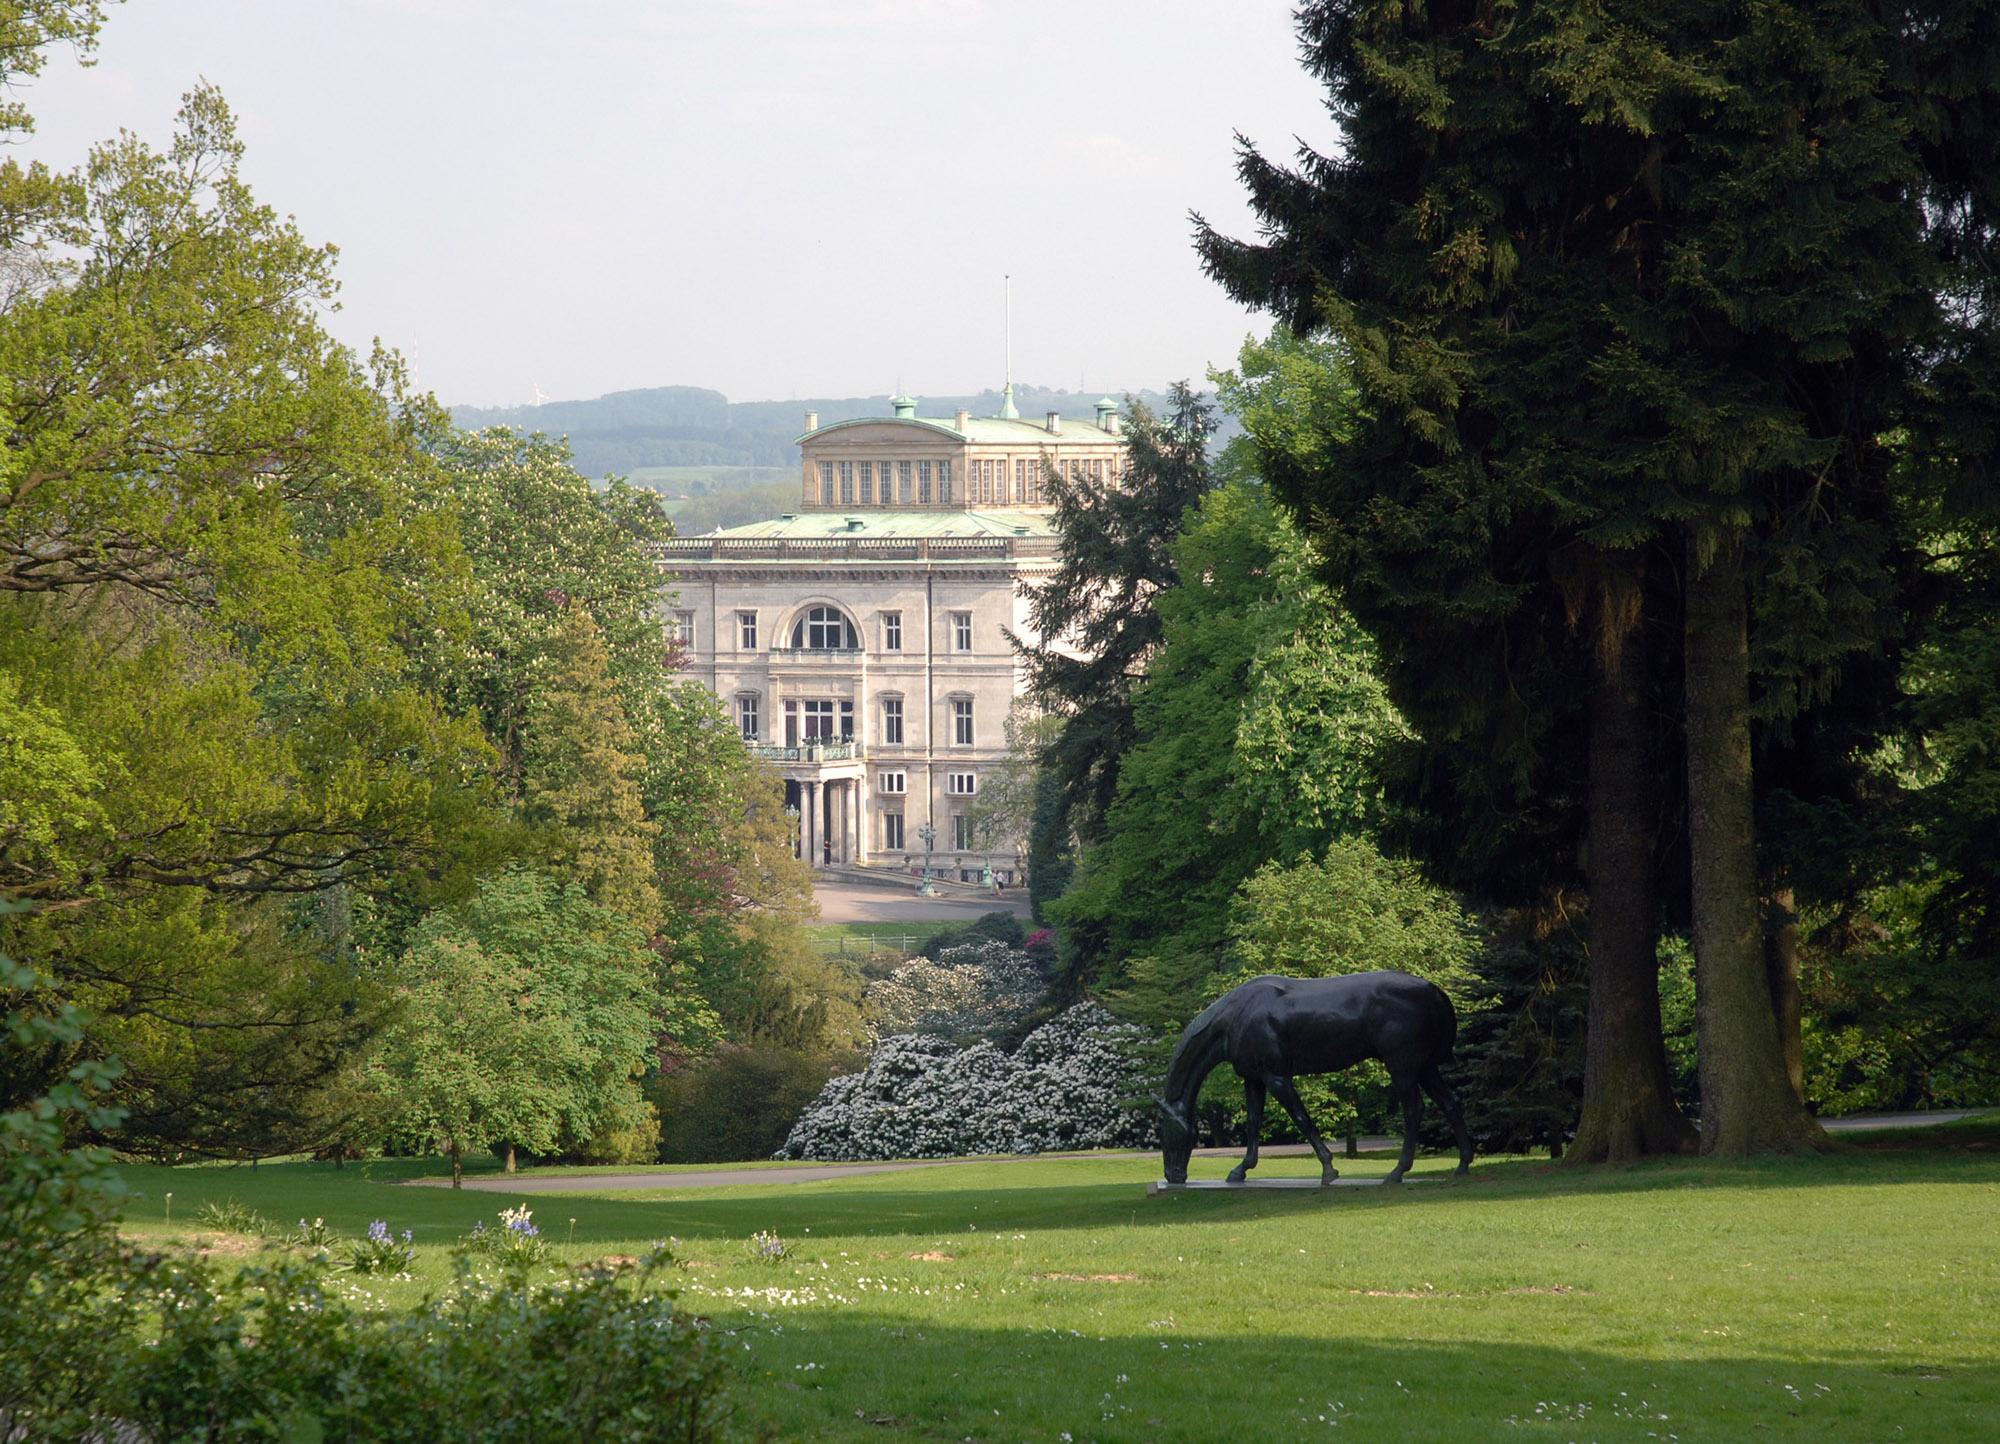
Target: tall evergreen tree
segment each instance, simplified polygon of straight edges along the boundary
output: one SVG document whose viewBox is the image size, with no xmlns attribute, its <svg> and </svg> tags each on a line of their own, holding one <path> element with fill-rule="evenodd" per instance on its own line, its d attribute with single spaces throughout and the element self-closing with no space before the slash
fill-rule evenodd
<svg viewBox="0 0 2000 1444">
<path fill-rule="evenodd" d="M 1154 599 L 1177 578 L 1170 547 L 1190 506 L 1214 486 L 1207 446 L 1215 425 L 1212 407 L 1183 382 L 1170 390 L 1171 412 L 1159 417 L 1135 403 L 1127 426 L 1128 458 L 1122 474 L 1101 479 L 1049 469 L 1043 483 L 1062 548 L 1056 574 L 1028 598 L 1029 616 L 1037 641 L 1021 648 L 1032 702 L 1063 720 L 1042 759 L 1063 800 L 1060 812 L 1038 810 L 1031 871 L 1061 852 L 1070 832 L 1087 844 L 1101 835 L 1123 759 L 1134 739 L 1132 692 L 1161 636 Z"/>
<path fill-rule="evenodd" d="M 1587 710 L 1592 1039 L 1581 1133 L 1587 1156 L 1626 1156 L 1679 1142 L 1658 1036 L 1653 883 L 1662 805 L 1648 782 L 1672 770 L 1646 717 L 1678 713 L 1687 754 L 1690 879 L 1699 979 L 1703 1146 L 1721 1153 L 1812 1144 L 1818 1135 L 1789 1079 L 1762 939 L 1753 726 L 1780 743 L 1802 714 L 1892 674 L 1853 664 L 1890 646 L 1904 559 L 1889 441 L 1910 418 L 1924 348 L 1940 331 L 1938 252 L 1918 222 L 1925 183 L 1919 107 L 1895 77 L 1936 18 L 1858 0 L 1409 6 L 1377 0 L 1322 0 L 1299 12 L 1308 66 L 1326 82 L 1347 150 L 1281 169 L 1245 147 L 1240 170 L 1269 239 L 1245 245 L 1200 228 L 1206 262 L 1230 291 L 1301 328 L 1329 328 L 1352 355 L 1367 418 L 1324 465 L 1302 466 L 1274 446 L 1266 465 L 1320 539 L 1348 599 L 1381 641 L 1397 698 L 1433 739 L 1515 758 L 1532 787 L 1579 694 Z"/>
</svg>

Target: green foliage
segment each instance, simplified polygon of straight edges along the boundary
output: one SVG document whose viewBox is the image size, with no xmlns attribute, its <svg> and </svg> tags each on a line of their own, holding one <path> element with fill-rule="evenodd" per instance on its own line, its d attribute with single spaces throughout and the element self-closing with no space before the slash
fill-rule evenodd
<svg viewBox="0 0 2000 1444">
<path fill-rule="evenodd" d="M 650 934 L 660 922 L 660 898 L 652 880 L 654 823 L 645 816 L 641 788 L 645 763 L 614 687 L 600 631 L 585 609 L 574 605 L 566 611 L 553 640 L 554 665 L 533 698 L 526 720 L 522 762 L 526 817 L 530 822 L 552 824 L 561 840 L 563 872 L 593 898 Z"/>
<path fill-rule="evenodd" d="M 1475 975 L 1465 991 L 1453 1076 L 1476 1146 L 1481 1153 L 1524 1152 L 1540 1147 L 1559 1157 L 1576 1121 L 1583 1088 L 1588 965 L 1586 943 L 1572 929 L 1537 927 L 1533 918 L 1507 918 L 1475 962 Z"/>
<path fill-rule="evenodd" d="M 1015 949 L 1022 947 L 1026 934 L 1020 919 L 1007 910 L 986 913 L 966 924 L 942 929 L 925 939 L 915 951 L 923 957 L 936 959 L 942 951 L 987 939 L 993 940 Z"/>
<path fill-rule="evenodd" d="M 1048 912 L 1063 928 L 1065 948 L 1103 980 L 1115 981 L 1135 953 L 1213 954 L 1223 946 L 1230 899 L 1258 867 L 1314 854 L 1331 838 L 1359 834 L 1381 818 L 1381 751 L 1405 732 L 1374 674 L 1372 646 L 1314 577 L 1316 558 L 1293 524 L 1254 481 L 1213 492 L 1189 512 L 1171 553 L 1178 582 L 1156 598 L 1160 642 L 1133 697 L 1134 740 L 1122 764 L 1104 835 L 1086 851 L 1071 887 Z"/>
<path fill-rule="evenodd" d="M 483 1280 L 465 1267 L 451 1290 L 407 1310 L 374 1313 L 330 1287 L 323 1262 L 290 1259 L 228 1273 L 197 1265 L 168 1269 L 143 1300 L 158 1341 L 146 1350 L 126 1349 L 99 1407 L 149 1438 L 223 1441 L 256 1439 L 465 1440 L 564 1437 L 611 1440 L 718 1437 L 729 1414 L 721 1353 L 655 1282 L 667 1258 L 661 1250 L 638 1265 L 581 1269 L 556 1288 L 535 1283 L 526 1264 L 505 1265 L 497 1279 Z M 83 1438 L 82 1429 L 46 1437 Z"/>
<path fill-rule="evenodd" d="M 806 1106 L 814 1100 L 834 1071 L 834 1058 L 781 1047 L 726 1045 L 661 1080 L 654 1095 L 662 1118 L 660 1159 L 674 1164 L 765 1160 L 775 1153 Z"/>
<path fill-rule="evenodd" d="M 530 872 L 513 871 L 482 884 L 474 899 L 426 919 L 394 974 L 400 1014 L 384 1034 L 376 1064 L 381 1088 L 393 1102 L 395 1133 L 435 1141 L 458 1163 L 468 1151 L 509 1143 L 533 1152 L 617 1159 L 648 1156 L 657 1126 L 637 1082 L 653 1064 L 660 1030 L 704 1040 L 715 1026 L 704 1002 L 679 988 L 677 973 L 663 970 L 638 928 L 581 892 Z"/>
<path fill-rule="evenodd" d="M 1027 599 L 1037 645 L 1023 650 L 1029 696 L 1037 707 L 1062 719 L 1040 760 L 1061 790 L 1062 821 L 1038 826 L 1043 856 L 1063 850 L 1071 830 L 1088 843 L 1103 835 L 1123 758 L 1134 738 L 1132 691 L 1161 635 L 1154 597 L 1177 578 L 1171 548 L 1189 507 L 1214 486 L 1206 444 L 1215 427 L 1213 409 L 1184 383 L 1174 386 L 1166 415 L 1135 406 L 1127 428 L 1128 464 L 1122 476 L 1097 480 L 1048 472 L 1042 485 L 1061 544 L 1057 571 Z"/>
</svg>

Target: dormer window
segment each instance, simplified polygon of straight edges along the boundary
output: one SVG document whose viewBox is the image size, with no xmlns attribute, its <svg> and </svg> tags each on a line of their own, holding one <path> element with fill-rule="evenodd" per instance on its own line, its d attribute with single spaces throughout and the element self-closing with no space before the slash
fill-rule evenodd
<svg viewBox="0 0 2000 1444">
<path fill-rule="evenodd" d="M 794 649 L 819 650 L 859 650 L 858 636 L 855 628 L 838 609 L 826 606 L 815 606 L 807 609 L 792 630 L 791 644 Z"/>
</svg>

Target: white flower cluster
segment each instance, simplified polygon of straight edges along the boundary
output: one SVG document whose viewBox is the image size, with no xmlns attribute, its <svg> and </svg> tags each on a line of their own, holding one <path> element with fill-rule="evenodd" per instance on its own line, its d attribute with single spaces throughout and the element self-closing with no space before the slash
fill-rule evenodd
<svg viewBox="0 0 2000 1444">
<path fill-rule="evenodd" d="M 1024 1020 L 1039 1002 L 1045 987 L 1039 971 L 1027 954 L 992 938 L 942 949 L 935 960 L 917 956 L 888 976 L 869 985 L 865 997 L 865 1010 L 874 1038 L 919 1033 L 955 1038 L 982 1036 L 1002 1031 Z"/>
<path fill-rule="evenodd" d="M 935 1035 L 901 1035 L 880 1041 L 863 1071 L 832 1079 L 795 1124 L 777 1157 L 797 1159 L 856 1160 L 1048 1151 L 1151 1144 L 1154 1130 L 1132 1054 L 1143 1030 L 1117 1022 L 1095 1003 L 1075 1006 L 1031 1033 L 1012 1056 L 983 1041 L 962 1049 Z"/>
</svg>

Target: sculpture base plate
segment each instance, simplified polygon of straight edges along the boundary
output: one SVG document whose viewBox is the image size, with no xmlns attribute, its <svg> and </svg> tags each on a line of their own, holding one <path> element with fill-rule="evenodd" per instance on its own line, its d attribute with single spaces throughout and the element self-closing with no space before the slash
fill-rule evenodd
<svg viewBox="0 0 2000 1444">
<path fill-rule="evenodd" d="M 1311 1177 L 1274 1177 L 1270 1178 L 1252 1178 L 1236 1183 L 1220 1180 L 1197 1180 L 1176 1184 L 1162 1180 L 1149 1183 L 1146 1190 L 1149 1195 L 1189 1191 L 1223 1191 L 1316 1190 L 1328 1188 L 1385 1186 L 1382 1177 L 1340 1177 L 1327 1184 Z M 1401 1181 L 1406 1185 L 1436 1182 L 1441 1175 L 1408 1175 Z"/>
</svg>

